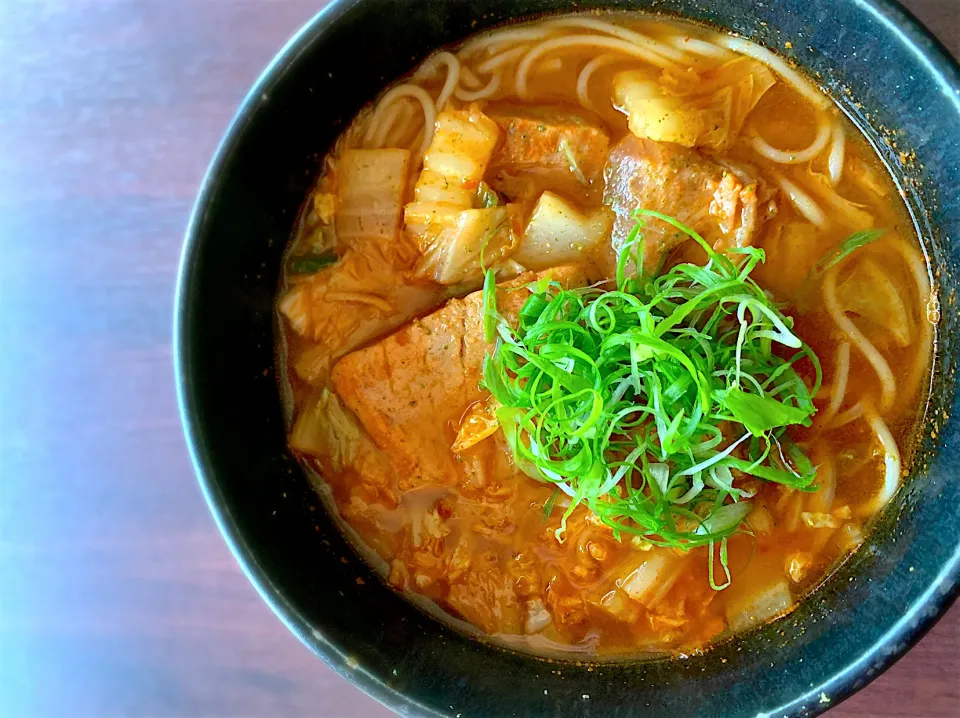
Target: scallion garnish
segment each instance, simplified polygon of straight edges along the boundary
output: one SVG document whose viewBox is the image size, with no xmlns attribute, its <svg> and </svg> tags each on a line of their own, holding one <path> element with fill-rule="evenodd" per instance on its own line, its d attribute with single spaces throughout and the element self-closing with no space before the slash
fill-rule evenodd
<svg viewBox="0 0 960 718">
<path fill-rule="evenodd" d="M 336 262 L 338 258 L 334 253 L 326 253 L 324 254 L 307 254 L 291 257 L 288 263 L 288 271 L 293 274 L 310 274 L 318 272 L 324 268 Z"/>
<path fill-rule="evenodd" d="M 565 289 L 544 280 L 532 284 L 514 329 L 496 312 L 495 285 L 488 274 L 484 287 L 484 315 L 488 338 L 497 336 L 495 347 L 485 360 L 482 384 L 502 406 L 496 414 L 517 466 L 532 477 L 554 485 L 571 498 L 557 534 L 561 540 L 569 515 L 582 502 L 619 537 L 623 534 L 639 535 L 656 545 L 686 549 L 719 542 L 721 563 L 726 570 L 726 539 L 736 532 L 750 510 L 750 478 L 812 491 L 815 469 L 802 450 L 785 435 L 788 425 L 810 425 L 822 376 L 817 356 L 792 332 L 792 323 L 749 275 L 764 256 L 761 249 L 745 248 L 739 263 L 715 251 L 694 231 L 670 217 L 648 210 L 636 212 L 640 226 L 621 250 L 615 289 Z M 678 264 L 660 277 L 627 277 L 628 258 L 640 255 L 643 218 L 660 218 L 695 240 L 708 253 L 707 265 Z"/>
</svg>

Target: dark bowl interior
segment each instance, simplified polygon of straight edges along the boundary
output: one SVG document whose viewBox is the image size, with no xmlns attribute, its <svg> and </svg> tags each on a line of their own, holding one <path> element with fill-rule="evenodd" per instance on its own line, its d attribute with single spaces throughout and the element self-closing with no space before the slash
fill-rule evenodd
<svg viewBox="0 0 960 718">
<path fill-rule="evenodd" d="M 329 7 L 288 44 L 248 96 L 210 167 L 188 232 L 178 289 L 176 356 L 182 414 L 200 480 L 220 528 L 253 582 L 290 629 L 340 673 L 401 714 L 435 716 L 712 716 L 815 715 L 869 682 L 921 636 L 954 599 L 960 578 L 960 488 L 954 458 L 960 444 L 954 377 L 960 316 L 954 306 L 960 246 L 960 71 L 944 50 L 899 7 L 882 0 L 779 0 L 775 3 L 683 0 L 638 2 L 534 0 L 342 0 Z M 351 117 L 387 83 L 410 69 L 434 49 L 509 18 L 597 7 L 642 9 L 697 19 L 756 40 L 796 58 L 842 106 L 873 142 L 903 189 L 934 272 L 944 310 L 927 422 L 910 480 L 881 518 L 867 543 L 791 615 L 700 655 L 678 660 L 586 664 L 543 660 L 471 639 L 439 623 L 389 589 L 359 557 L 331 520 L 287 448 L 275 368 L 273 307 L 284 246 L 320 158 Z M 901 162 L 898 149 L 916 152 L 909 164 Z"/>
</svg>

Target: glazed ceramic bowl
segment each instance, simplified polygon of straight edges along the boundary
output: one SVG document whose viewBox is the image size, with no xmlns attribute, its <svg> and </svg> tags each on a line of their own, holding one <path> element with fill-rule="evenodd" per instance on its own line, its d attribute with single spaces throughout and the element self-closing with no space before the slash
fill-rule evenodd
<svg viewBox="0 0 960 718">
<path fill-rule="evenodd" d="M 919 639 L 955 598 L 960 580 L 960 441 L 955 374 L 960 318 L 953 305 L 960 245 L 960 70 L 942 47 L 896 4 L 885 0 L 778 0 L 774 2 L 644 0 L 336 0 L 288 43 L 252 89 L 229 129 L 204 180 L 186 238 L 179 280 L 176 322 L 176 359 L 182 417 L 200 481 L 218 526 L 251 580 L 287 626 L 328 664 L 369 694 L 402 714 L 430 716 L 756 716 L 816 715 L 871 681 Z M 517 18 L 591 8 L 635 9 L 694 19 L 747 37 L 790 56 L 828 91 L 875 145 L 903 191 L 930 262 L 943 306 L 931 397 L 920 451 L 904 487 L 879 519 L 866 544 L 791 614 L 704 653 L 683 659 L 586 663 L 547 661 L 468 637 L 427 615 L 389 588 L 359 556 L 333 523 L 286 444 L 274 354 L 275 302 L 284 245 L 324 153 L 352 116 L 384 87 L 436 49 L 478 31 Z M 916 153 L 904 165 L 900 151 Z"/>
</svg>

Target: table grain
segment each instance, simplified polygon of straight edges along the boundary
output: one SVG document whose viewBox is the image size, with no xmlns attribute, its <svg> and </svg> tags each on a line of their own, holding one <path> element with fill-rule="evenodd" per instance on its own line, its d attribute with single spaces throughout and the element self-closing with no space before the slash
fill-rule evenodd
<svg viewBox="0 0 960 718">
<path fill-rule="evenodd" d="M 330 671 L 284 628 L 246 580 L 217 532 L 196 483 L 179 426 L 172 371 L 171 336 L 174 280 L 185 224 L 196 190 L 219 138 L 247 89 L 286 38 L 315 13 L 324 0 L 0 0 L 0 717 L 166 716 L 384 718 L 392 714 Z M 956 606 L 903 660 L 861 693 L 829 713 L 831 718 L 960 716 L 960 606 Z M 955 53 L 960 52 L 959 0 L 913 0 L 907 3 Z"/>
</svg>

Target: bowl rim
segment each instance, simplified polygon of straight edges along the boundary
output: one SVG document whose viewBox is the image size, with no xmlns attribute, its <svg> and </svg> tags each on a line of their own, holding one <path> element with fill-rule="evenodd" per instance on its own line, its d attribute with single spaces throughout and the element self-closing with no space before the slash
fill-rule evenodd
<svg viewBox="0 0 960 718">
<path fill-rule="evenodd" d="M 304 645 L 343 678 L 386 707 L 402 715 L 445 716 L 390 685 L 378 675 L 349 663 L 346 651 L 316 630 L 282 594 L 244 537 L 226 505 L 204 448 L 204 433 L 197 420 L 197 389 L 191 372 L 190 339 L 187 330 L 194 262 L 202 236 L 200 232 L 211 200 L 229 158 L 259 106 L 261 97 L 280 81 L 287 67 L 295 62 L 324 26 L 333 24 L 354 7 L 370 0 L 331 0 L 296 31 L 268 63 L 244 97 L 221 138 L 205 172 L 188 219 L 176 277 L 173 322 L 173 359 L 178 409 L 191 462 L 206 503 L 218 529 L 242 571 L 271 610 Z M 871 683 L 919 642 L 960 596 L 960 545 L 908 611 L 877 641 L 823 685 L 813 687 L 791 702 L 768 712 L 764 716 L 817 715 L 833 707 Z M 883 23 L 927 68 L 960 112 L 960 63 L 939 40 L 907 9 L 896 0 L 848 0 Z M 831 697 L 828 704 L 810 702 L 828 690 Z M 894 650 L 883 650 L 893 644 Z"/>
</svg>

